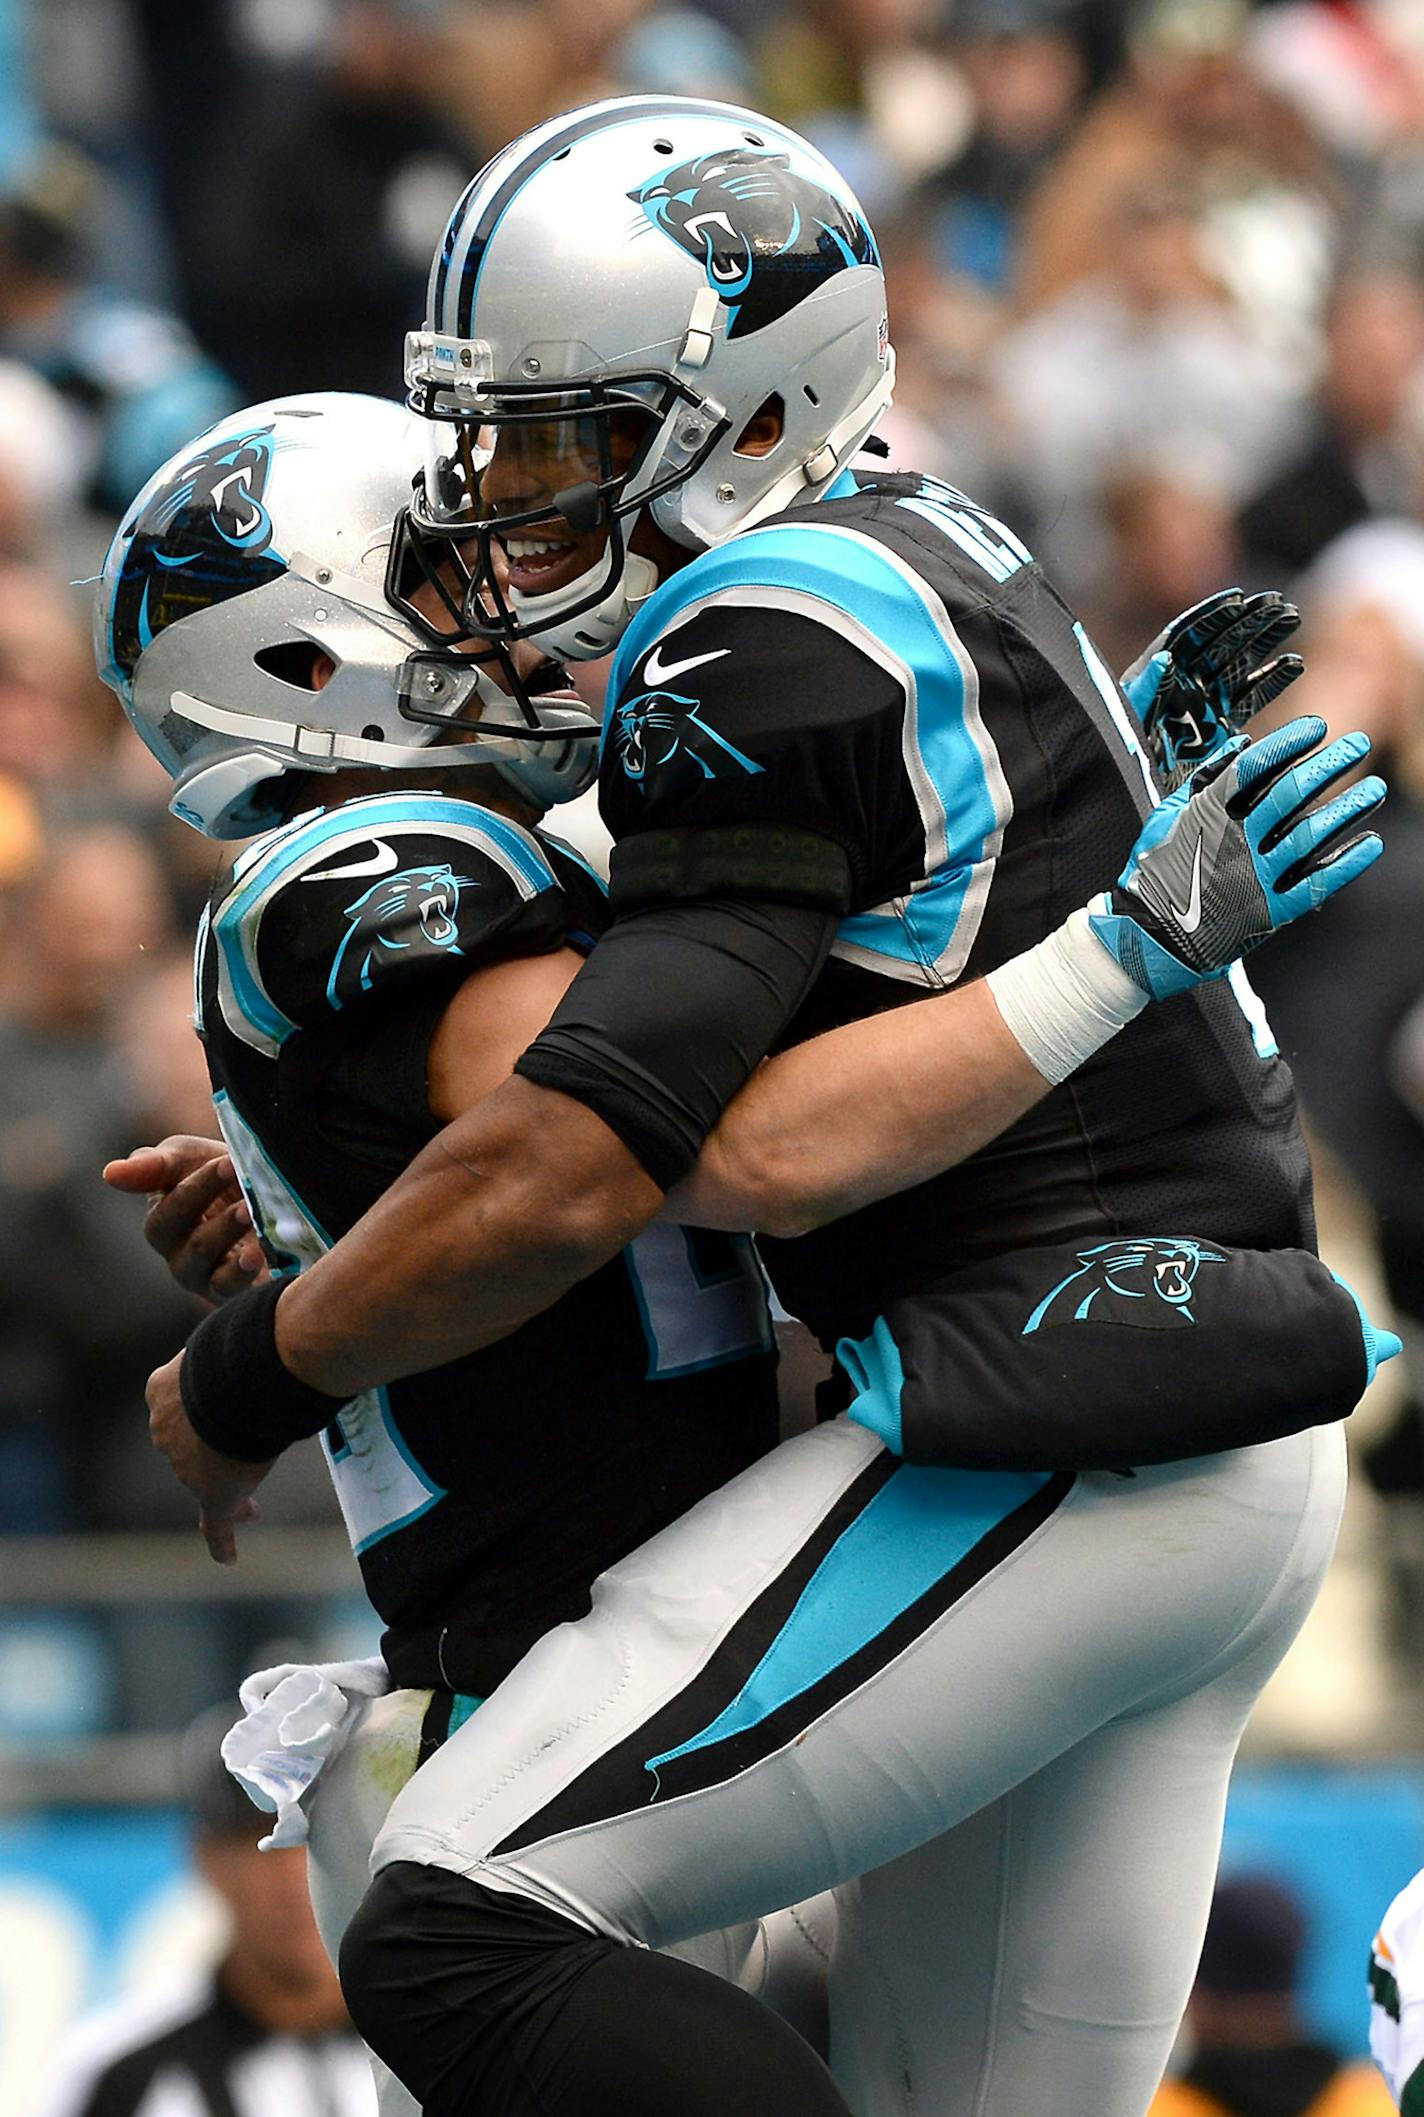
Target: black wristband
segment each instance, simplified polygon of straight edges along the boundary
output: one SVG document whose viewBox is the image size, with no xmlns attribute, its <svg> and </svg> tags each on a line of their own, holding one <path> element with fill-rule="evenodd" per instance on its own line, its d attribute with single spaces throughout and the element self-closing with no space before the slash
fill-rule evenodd
<svg viewBox="0 0 1424 2117">
<path fill-rule="evenodd" d="M 286 1282 L 278 1281 L 239 1293 L 205 1317 L 189 1339 L 180 1371 L 181 1394 L 188 1419 L 199 1438 L 218 1453 L 239 1462 L 269 1461 L 295 1441 L 315 1435 L 332 1421 L 344 1402 L 299 1380 L 282 1363 L 275 1341 L 275 1309 Z"/>
</svg>

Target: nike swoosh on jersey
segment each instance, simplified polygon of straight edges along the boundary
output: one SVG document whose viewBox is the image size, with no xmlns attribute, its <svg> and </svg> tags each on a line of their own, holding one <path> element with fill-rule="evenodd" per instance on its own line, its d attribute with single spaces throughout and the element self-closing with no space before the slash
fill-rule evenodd
<svg viewBox="0 0 1424 2117">
<path fill-rule="evenodd" d="M 343 879 L 371 876 L 375 877 L 394 872 L 399 864 L 398 854 L 385 840 L 376 839 L 374 853 L 368 858 L 309 872 L 300 878 L 304 881 Z"/>
<path fill-rule="evenodd" d="M 649 655 L 643 670 L 644 681 L 650 687 L 660 687 L 693 669 L 730 654 L 730 649 L 715 650 L 677 661 L 664 663 L 660 660 L 663 643 L 659 642 Z"/>
<path fill-rule="evenodd" d="M 1189 897 L 1185 908 L 1168 901 L 1168 910 L 1184 934 L 1191 935 L 1199 928 L 1203 917 L 1202 894 L 1202 866 L 1204 843 L 1200 837 L 1196 847 L 1193 864 Z"/>
</svg>

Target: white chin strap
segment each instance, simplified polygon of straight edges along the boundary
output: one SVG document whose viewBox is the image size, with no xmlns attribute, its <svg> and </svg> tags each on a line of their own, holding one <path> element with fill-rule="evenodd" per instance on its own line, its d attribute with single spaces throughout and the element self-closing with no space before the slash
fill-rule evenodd
<svg viewBox="0 0 1424 2117">
<path fill-rule="evenodd" d="M 168 806 L 183 820 L 212 835 L 223 835 L 246 809 L 256 786 L 293 770 L 333 772 L 349 765 L 368 765 L 388 772 L 414 768 L 422 773 L 496 768 L 520 791 L 544 805 L 571 798 L 593 779 L 597 746 L 589 734 L 591 715 L 582 701 L 565 705 L 545 698 L 537 702 L 541 728 L 585 737 L 589 755 L 587 775 L 576 775 L 552 762 L 565 754 L 563 746 L 550 743 L 547 765 L 538 754 L 546 745 L 529 744 L 527 752 L 517 736 L 493 736 L 463 745 L 405 745 L 345 735 L 331 729 L 292 725 L 256 715 L 232 712 L 177 690 L 172 694 L 174 709 L 198 725 L 244 741 L 251 746 L 201 767 L 181 779 Z"/>
<path fill-rule="evenodd" d="M 561 613 L 586 593 L 591 570 L 564 587 L 545 596 L 531 596 L 511 591 L 510 602 L 525 630 L 537 637 L 539 644 L 566 660 L 590 660 L 612 652 L 637 611 L 658 586 L 658 571 L 652 560 L 626 551 L 623 566 L 608 594 L 599 604 L 561 621 Z"/>
<path fill-rule="evenodd" d="M 795 464 L 744 513 L 737 515 L 733 533 L 749 527 L 782 511 L 811 488 L 827 486 L 847 464 L 893 399 L 896 359 L 891 348 L 885 368 L 862 399 L 848 411 L 815 453 Z"/>
<path fill-rule="evenodd" d="M 481 742 L 447 745 L 406 745 L 346 735 L 327 728 L 296 726 L 255 715 L 233 712 L 175 690 L 173 705 L 187 718 L 215 732 L 248 739 L 254 746 L 281 752 L 281 767 L 330 772 L 348 764 L 368 765 L 389 771 L 409 768 L 444 770 L 491 762 L 491 748 L 496 742 L 518 743 L 519 735 L 490 735 Z M 588 707 L 578 700 L 561 706 L 555 698 L 538 699 L 539 728 L 552 732 L 587 733 L 593 720 Z M 470 723 L 471 731 L 478 733 L 478 723 Z M 484 759 L 476 754 L 484 747 Z"/>
</svg>

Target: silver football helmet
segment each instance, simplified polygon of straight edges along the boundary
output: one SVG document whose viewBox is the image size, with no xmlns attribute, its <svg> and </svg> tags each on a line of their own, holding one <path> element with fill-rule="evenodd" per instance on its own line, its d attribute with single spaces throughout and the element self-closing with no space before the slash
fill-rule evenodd
<svg viewBox="0 0 1424 2117">
<path fill-rule="evenodd" d="M 134 502 L 110 546 L 95 601 L 95 641 L 100 673 L 116 692 L 139 736 L 173 778 L 172 811 L 209 836 L 242 838 L 279 822 L 284 779 L 352 764 L 440 773 L 489 765 L 539 809 L 582 793 L 596 770 L 597 719 L 546 664 L 559 695 L 511 696 L 507 658 L 454 653 L 420 618 L 418 587 L 394 579 L 393 524 L 409 499 L 425 430 L 398 404 L 359 395 L 322 393 L 282 397 L 230 416 L 200 436 L 156 473 Z"/>
<path fill-rule="evenodd" d="M 416 542 L 464 530 L 466 635 L 505 640 L 532 635 L 558 654 L 582 659 L 607 652 L 658 580 L 652 561 L 629 550 L 635 519 L 645 511 L 674 542 L 698 552 L 802 499 L 823 496 L 890 403 L 894 374 L 879 253 L 858 203 L 830 163 L 789 129 L 754 113 L 709 101 L 649 96 L 618 98 L 554 118 L 514 141 L 477 176 L 456 207 L 430 276 L 426 327 L 407 338 L 408 403 L 434 425 L 405 533 Z M 739 448 L 757 414 L 779 414 L 780 438 Z"/>
</svg>

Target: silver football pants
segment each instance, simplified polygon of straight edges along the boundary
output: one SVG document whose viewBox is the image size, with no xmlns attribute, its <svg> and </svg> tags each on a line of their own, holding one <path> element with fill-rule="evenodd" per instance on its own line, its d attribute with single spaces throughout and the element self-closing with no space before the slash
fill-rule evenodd
<svg viewBox="0 0 1424 2117">
<path fill-rule="evenodd" d="M 841 1419 L 789 1442 L 601 1578 L 589 1617 L 553 1631 L 394 1799 L 372 1859 L 431 1863 L 550 1906 L 592 1931 L 658 1948 L 838 1888 L 841 1924 L 831 1970 L 833 2064 L 859 2117 L 1143 2117 L 1189 1992 L 1210 1901 L 1230 1766 L 1249 1709 L 1309 1611 L 1331 1554 L 1344 1493 L 1342 1433 L 1323 1428 L 1248 1451 L 1140 1472 L 1053 1478 L 907 1468 L 859 1427 Z"/>
</svg>

